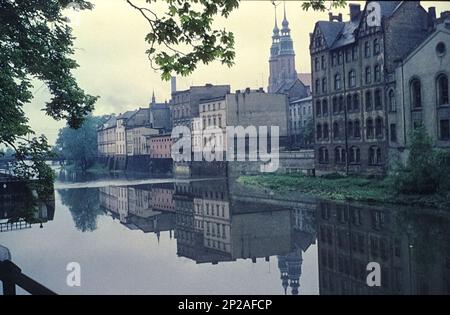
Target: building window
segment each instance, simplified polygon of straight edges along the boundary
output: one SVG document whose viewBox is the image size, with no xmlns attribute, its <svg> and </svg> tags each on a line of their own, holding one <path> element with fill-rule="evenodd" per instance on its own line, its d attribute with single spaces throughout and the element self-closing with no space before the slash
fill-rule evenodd
<svg viewBox="0 0 450 315">
<path fill-rule="evenodd" d="M 318 79 L 316 79 L 315 86 L 315 90 L 318 95 L 320 92 L 320 80 Z"/>
<path fill-rule="evenodd" d="M 333 125 L 333 138 L 335 139 L 339 139 L 340 137 L 340 127 L 338 122 L 334 122 Z"/>
<path fill-rule="evenodd" d="M 377 109 L 379 110 L 383 108 L 382 103 L 382 93 L 380 89 L 376 89 L 374 94 L 375 102 L 375 109 Z"/>
<path fill-rule="evenodd" d="M 333 97 L 332 102 L 333 109 L 333 113 L 338 113 L 338 102 L 337 97 Z"/>
<path fill-rule="evenodd" d="M 349 121 L 348 123 L 347 132 L 349 137 L 353 137 L 354 135 L 354 125 L 353 121 Z"/>
<path fill-rule="evenodd" d="M 319 59 L 317 56 L 315 59 L 315 71 L 319 71 L 320 69 L 319 63 Z"/>
<path fill-rule="evenodd" d="M 370 84 L 371 82 L 371 67 L 366 67 L 365 72 L 365 82 L 366 84 Z"/>
<path fill-rule="evenodd" d="M 366 132 L 367 135 L 366 135 L 368 139 L 373 139 L 374 137 L 374 125 L 373 120 L 372 118 L 368 118 L 366 124 L 367 131 Z"/>
<path fill-rule="evenodd" d="M 372 98 L 372 94 L 371 91 L 367 91 L 365 97 L 366 105 L 366 109 L 367 111 L 371 111 L 373 108 Z"/>
<path fill-rule="evenodd" d="M 390 138 L 391 142 L 397 142 L 397 135 L 396 128 L 396 124 L 390 124 Z"/>
<path fill-rule="evenodd" d="M 322 70 L 325 70 L 326 68 L 326 62 L 325 55 L 322 55 L 321 58 L 321 64 Z"/>
<path fill-rule="evenodd" d="M 359 164 L 360 162 L 360 149 L 357 147 L 354 146 L 350 148 L 349 162 L 352 164 Z"/>
<path fill-rule="evenodd" d="M 346 150 L 341 147 L 336 147 L 335 150 L 335 163 L 338 164 L 345 164 L 346 162 Z"/>
<path fill-rule="evenodd" d="M 326 99 L 324 99 L 322 103 L 322 112 L 324 116 L 328 114 L 328 103 Z"/>
<path fill-rule="evenodd" d="M 449 104 L 449 84 L 447 75 L 443 74 L 441 74 L 437 79 L 437 84 L 438 102 L 438 106 L 447 105 Z"/>
<path fill-rule="evenodd" d="M 380 54 L 380 44 L 379 39 L 375 39 L 373 43 L 374 49 L 374 54 L 375 56 Z"/>
<path fill-rule="evenodd" d="M 337 62 L 337 56 L 336 52 L 333 52 L 332 55 L 332 66 L 336 66 Z"/>
<path fill-rule="evenodd" d="M 343 64 L 343 51 L 339 51 L 338 54 L 338 63 L 339 65 Z"/>
<path fill-rule="evenodd" d="M 322 125 L 320 124 L 318 124 L 316 128 L 317 139 L 319 140 L 322 139 Z"/>
<path fill-rule="evenodd" d="M 441 42 L 437 44 L 436 48 L 436 52 L 439 57 L 441 57 L 445 55 L 446 53 L 446 45 L 442 42 Z"/>
<path fill-rule="evenodd" d="M 325 93 L 327 92 L 327 78 L 323 78 L 322 81 L 322 92 Z"/>
<path fill-rule="evenodd" d="M 351 87 L 355 87 L 356 85 L 356 72 L 353 70 L 349 72 L 349 86 Z"/>
<path fill-rule="evenodd" d="M 360 107 L 359 94 L 354 94 L 353 97 L 353 109 L 354 111 L 358 111 Z"/>
<path fill-rule="evenodd" d="M 380 82 L 381 80 L 381 66 L 379 65 L 375 65 L 374 70 L 375 82 Z"/>
<path fill-rule="evenodd" d="M 355 138 L 359 138 L 361 137 L 361 133 L 360 122 L 359 120 L 355 120 L 354 125 L 354 136 Z"/>
<path fill-rule="evenodd" d="M 422 106 L 421 87 L 421 83 L 420 80 L 416 79 L 414 79 L 411 83 L 411 98 L 412 108 L 415 109 L 420 109 Z"/>
<path fill-rule="evenodd" d="M 392 88 L 389 92 L 388 96 L 389 102 L 389 109 L 391 112 L 395 112 L 396 110 L 396 101 L 395 92 Z"/>
<path fill-rule="evenodd" d="M 445 120 L 440 120 L 440 140 L 447 141 L 449 141 L 450 139 L 450 135 L 449 120 L 447 119 Z"/>
<path fill-rule="evenodd" d="M 370 56 L 370 44 L 367 40 L 367 42 L 365 42 L 364 52 L 365 52 L 364 54 L 366 58 L 369 58 Z"/>
<path fill-rule="evenodd" d="M 381 117 L 377 117 L 375 121 L 375 133 L 377 138 L 383 138 L 383 119 Z"/>
<path fill-rule="evenodd" d="M 329 138 L 329 130 L 328 123 L 324 123 L 323 128 L 323 138 L 326 140 L 330 139 Z"/>
<path fill-rule="evenodd" d="M 358 57 L 358 53 L 357 46 L 353 46 L 352 49 L 352 60 L 355 61 L 359 58 L 356 57 Z"/>
<path fill-rule="evenodd" d="M 316 116 L 321 116 L 321 103 L 319 99 L 316 103 Z"/>
<path fill-rule="evenodd" d="M 339 98 L 339 111 L 340 113 L 344 112 L 344 98 L 345 97 L 341 96 Z"/>
<path fill-rule="evenodd" d="M 328 164 L 329 162 L 329 157 L 328 150 L 325 148 L 323 147 L 319 149 L 319 163 L 322 164 Z"/>
<path fill-rule="evenodd" d="M 381 165 L 382 163 L 382 156 L 380 147 L 374 146 L 369 149 L 369 165 L 375 166 L 377 165 Z"/>
<path fill-rule="evenodd" d="M 345 53 L 346 55 L 346 62 L 349 63 L 352 61 L 352 51 L 349 49 L 347 49 Z"/>
<path fill-rule="evenodd" d="M 341 76 L 340 74 L 336 74 L 335 77 L 335 83 L 334 81 L 335 85 L 334 83 L 335 90 L 340 90 L 341 88 Z"/>
<path fill-rule="evenodd" d="M 347 95 L 347 102 L 346 107 L 347 105 L 347 111 L 352 111 L 352 95 L 348 94 L 350 95 Z"/>
</svg>

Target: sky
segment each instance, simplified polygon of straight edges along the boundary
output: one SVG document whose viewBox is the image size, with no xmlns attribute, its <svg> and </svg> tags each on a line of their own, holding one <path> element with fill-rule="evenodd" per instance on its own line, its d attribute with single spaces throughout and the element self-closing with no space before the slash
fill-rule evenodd
<svg viewBox="0 0 450 315">
<path fill-rule="evenodd" d="M 80 86 L 89 94 L 100 96 L 94 114 L 98 115 L 118 113 L 147 106 L 154 90 L 157 101 L 163 102 L 170 99 L 170 83 L 161 80 L 160 74 L 152 69 L 145 52 L 148 47 L 144 39 L 149 30 L 148 24 L 141 15 L 124 0 L 90 0 L 96 7 L 91 11 L 69 12 L 76 39 L 74 43 L 76 53 L 74 58 L 80 66 L 74 73 Z M 230 15 L 228 19 L 221 18 L 216 20 L 215 26 L 234 32 L 236 55 L 235 64 L 231 69 L 217 62 L 206 66 L 200 66 L 190 77 L 177 77 L 178 90 L 187 89 L 190 85 L 219 84 L 230 84 L 232 91 L 249 87 L 254 88 L 267 87 L 271 38 L 274 22 L 274 8 L 271 1 L 248 1 L 241 1 L 240 7 Z M 302 11 L 300 0 L 285 1 L 287 17 L 289 21 L 296 54 L 296 68 L 299 73 L 310 72 L 309 36 L 318 20 L 328 20 L 328 12 Z M 37 134 L 45 134 L 52 145 L 56 139 L 59 128 L 64 127 L 65 122 L 57 122 L 46 116 L 41 110 L 50 96 L 45 86 L 39 82 L 35 82 L 33 91 L 36 98 L 24 108 L 30 120 L 30 124 Z M 442 1 L 422 1 L 423 7 L 437 6 L 438 16 L 441 11 L 450 10 L 450 3 Z M 283 17 L 283 2 L 278 0 L 279 5 L 277 11 L 279 24 Z M 333 13 L 343 13 L 344 20 L 348 20 L 348 8 L 333 11 Z M 156 10 L 162 10 L 165 2 L 159 1 Z M 144 5 L 144 0 L 133 0 L 134 3 Z M 363 8 L 364 1 L 349 1 L 349 3 L 361 3 Z"/>
</svg>

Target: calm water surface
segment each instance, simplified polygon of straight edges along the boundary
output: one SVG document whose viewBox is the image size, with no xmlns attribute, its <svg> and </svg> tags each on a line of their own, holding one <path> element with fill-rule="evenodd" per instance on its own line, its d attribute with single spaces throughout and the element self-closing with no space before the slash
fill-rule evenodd
<svg viewBox="0 0 450 315">
<path fill-rule="evenodd" d="M 55 211 L 46 211 L 44 223 L 0 233 L 0 244 L 9 248 L 14 262 L 28 275 L 60 294 L 349 294 L 433 294 L 450 292 L 450 216 L 437 211 L 418 209 L 406 209 L 325 202 L 292 194 L 281 196 L 270 191 L 242 186 L 232 179 L 199 180 L 151 180 L 124 178 L 109 180 L 90 180 L 73 183 L 62 177 L 55 185 Z M 366 267 L 369 262 L 378 262 L 382 269 L 382 287 L 369 289 L 366 284 Z M 81 288 L 71 288 L 66 285 L 66 265 L 71 262 L 81 263 Z"/>
</svg>

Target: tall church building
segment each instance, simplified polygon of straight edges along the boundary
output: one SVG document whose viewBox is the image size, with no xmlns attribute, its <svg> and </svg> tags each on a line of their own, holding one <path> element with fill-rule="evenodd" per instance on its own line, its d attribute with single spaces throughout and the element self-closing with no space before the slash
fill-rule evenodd
<svg viewBox="0 0 450 315">
<path fill-rule="evenodd" d="M 277 18 L 275 13 L 275 26 L 273 31 L 271 53 L 269 62 L 270 68 L 270 72 L 268 92 L 271 93 L 276 93 L 285 85 L 293 84 L 298 78 L 295 63 L 295 54 L 293 46 L 293 41 L 291 37 L 291 31 L 289 27 L 289 23 L 286 16 L 286 10 L 284 10 L 284 20 L 283 18 L 281 33 L 278 27 Z"/>
</svg>

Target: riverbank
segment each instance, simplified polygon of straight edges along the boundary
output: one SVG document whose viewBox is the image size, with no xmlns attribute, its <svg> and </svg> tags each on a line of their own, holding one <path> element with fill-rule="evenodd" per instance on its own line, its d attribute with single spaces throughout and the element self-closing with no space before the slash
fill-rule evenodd
<svg viewBox="0 0 450 315">
<path fill-rule="evenodd" d="M 96 175 L 106 175 L 111 173 L 111 172 L 106 166 L 102 164 L 97 163 L 85 170 L 84 172 Z M 62 170 L 64 170 L 70 172 L 80 172 L 83 170 L 74 164 L 68 164 L 63 166 Z"/>
<path fill-rule="evenodd" d="M 241 176 L 238 180 L 241 184 L 257 186 L 270 189 L 279 193 L 295 191 L 320 198 L 337 201 L 352 201 L 372 203 L 381 203 L 425 207 L 445 209 L 450 209 L 450 193 L 444 194 L 420 195 L 408 195 L 398 194 L 392 189 L 393 185 L 390 178 L 381 179 L 377 179 L 357 177 L 309 177 L 298 174 L 272 174 L 268 175 L 248 176 Z"/>
</svg>

